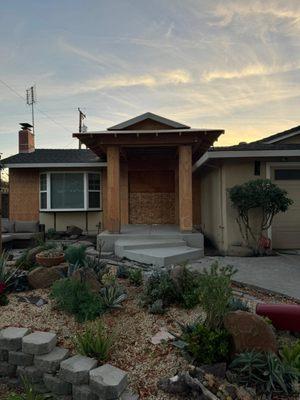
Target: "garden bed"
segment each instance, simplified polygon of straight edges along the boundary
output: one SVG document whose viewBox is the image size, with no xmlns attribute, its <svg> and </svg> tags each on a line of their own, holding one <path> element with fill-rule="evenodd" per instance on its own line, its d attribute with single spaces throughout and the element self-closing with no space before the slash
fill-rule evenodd
<svg viewBox="0 0 300 400">
<path fill-rule="evenodd" d="M 128 294 L 127 300 L 123 303 L 123 307 L 106 314 L 101 317 L 107 326 L 110 332 L 114 332 L 117 338 L 115 347 L 109 360 L 111 364 L 129 372 L 130 384 L 133 390 L 139 393 L 141 399 L 177 399 L 178 397 L 163 392 L 157 389 L 157 383 L 160 378 L 174 375 L 180 370 L 188 368 L 188 362 L 183 358 L 181 353 L 169 343 L 164 343 L 157 345 L 151 344 L 151 339 L 163 326 L 173 332 L 180 332 L 177 322 L 185 324 L 193 322 L 201 314 L 201 310 L 198 306 L 191 310 L 175 307 L 170 307 L 164 315 L 154 315 L 139 306 L 139 297 L 142 289 L 130 285 L 128 280 L 119 279 L 120 283 L 125 286 Z M 72 336 L 77 333 L 83 331 L 84 325 L 75 321 L 74 317 L 56 309 L 53 302 L 49 297 L 50 289 L 40 289 L 19 294 L 13 293 L 9 295 L 9 304 L 1 309 L 0 329 L 9 326 L 18 326 L 27 327 L 33 330 L 53 331 L 57 333 L 60 345 L 73 351 Z M 270 296 L 250 288 L 239 288 L 238 292 L 246 298 L 250 306 L 254 306 L 257 300 L 272 302 L 283 300 L 281 296 Z M 41 307 L 20 300 L 20 296 L 37 296 L 49 302 Z M 9 392 L 7 387 L 3 385 L 0 388 L 0 398 L 5 398 L 5 394 Z M 285 301 L 292 303 L 291 299 Z"/>
</svg>

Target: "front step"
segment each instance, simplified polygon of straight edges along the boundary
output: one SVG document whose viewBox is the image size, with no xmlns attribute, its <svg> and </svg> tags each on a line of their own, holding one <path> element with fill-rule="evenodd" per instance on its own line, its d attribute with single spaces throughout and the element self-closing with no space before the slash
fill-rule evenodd
<svg viewBox="0 0 300 400">
<path fill-rule="evenodd" d="M 172 264 L 176 264 L 193 260 L 203 257 L 203 250 L 182 245 L 177 247 L 167 247 L 145 248 L 126 250 L 123 251 L 123 256 L 131 260 L 147 264 L 151 264 L 155 266 L 162 267 L 167 266 Z"/>
<path fill-rule="evenodd" d="M 127 250 L 150 249 L 154 249 L 168 247 L 166 248 L 175 247 L 186 246 L 186 241 L 179 239 L 146 239 L 120 239 L 115 242 L 115 254 L 119 257 L 125 257 L 124 252 Z"/>
</svg>

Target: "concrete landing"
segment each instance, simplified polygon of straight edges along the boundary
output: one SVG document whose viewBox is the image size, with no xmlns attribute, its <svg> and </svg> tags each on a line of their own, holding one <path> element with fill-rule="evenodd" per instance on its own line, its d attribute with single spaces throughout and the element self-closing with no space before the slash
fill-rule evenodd
<svg viewBox="0 0 300 400">
<path fill-rule="evenodd" d="M 131 260 L 160 267 L 168 266 L 168 265 L 181 263 L 199 259 L 203 256 L 202 250 L 181 245 L 183 246 L 171 247 L 143 248 L 139 249 L 125 250 L 123 254 L 127 258 Z"/>
</svg>

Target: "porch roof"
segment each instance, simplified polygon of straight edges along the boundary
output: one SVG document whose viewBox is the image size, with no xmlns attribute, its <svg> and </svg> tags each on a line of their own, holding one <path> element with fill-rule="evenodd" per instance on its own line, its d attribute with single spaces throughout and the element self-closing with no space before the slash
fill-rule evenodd
<svg viewBox="0 0 300 400">
<path fill-rule="evenodd" d="M 193 156 L 194 160 L 198 158 L 207 151 L 212 144 L 217 140 L 220 135 L 224 133 L 224 130 L 216 129 L 172 129 L 140 130 L 111 130 L 82 133 L 73 133 L 73 137 L 76 137 L 96 154 L 100 156 L 106 155 L 107 146 L 118 146 L 123 148 L 130 147 L 172 147 L 182 145 L 192 145 Z"/>
</svg>

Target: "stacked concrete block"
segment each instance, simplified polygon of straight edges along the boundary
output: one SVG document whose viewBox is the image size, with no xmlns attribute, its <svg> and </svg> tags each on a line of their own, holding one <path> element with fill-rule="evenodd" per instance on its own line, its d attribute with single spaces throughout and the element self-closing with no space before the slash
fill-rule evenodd
<svg viewBox="0 0 300 400">
<path fill-rule="evenodd" d="M 108 364 L 103 365 L 99 367 L 96 359 L 79 355 L 69 356 L 69 350 L 56 346 L 57 336 L 52 332 L 31 332 L 25 328 L 10 328 L 0 330 L 0 379 L 20 383 L 24 378 L 31 383 L 36 393 L 46 393 L 56 400 L 138 400 L 138 396 L 127 390 L 128 380 L 127 373 Z"/>
</svg>

